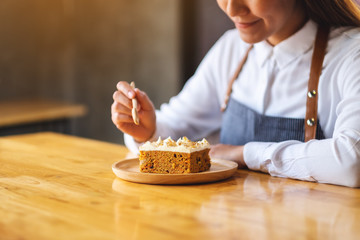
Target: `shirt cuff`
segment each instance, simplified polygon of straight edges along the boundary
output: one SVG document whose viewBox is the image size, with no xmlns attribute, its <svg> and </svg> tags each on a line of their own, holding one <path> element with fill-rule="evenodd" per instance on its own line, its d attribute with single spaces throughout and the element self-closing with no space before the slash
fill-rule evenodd
<svg viewBox="0 0 360 240">
<path fill-rule="evenodd" d="M 269 161 L 266 156 L 266 149 L 268 149 L 272 144 L 273 143 L 265 142 L 251 142 L 244 145 L 244 159 L 245 163 L 249 169 L 258 171 L 267 172 L 269 171 L 267 161 Z"/>
<path fill-rule="evenodd" d="M 141 143 L 136 142 L 133 138 L 133 137 L 127 134 L 124 134 L 124 141 L 127 148 L 133 153 L 138 155 L 139 154 L 139 150 L 138 149 L 141 144 Z"/>
</svg>

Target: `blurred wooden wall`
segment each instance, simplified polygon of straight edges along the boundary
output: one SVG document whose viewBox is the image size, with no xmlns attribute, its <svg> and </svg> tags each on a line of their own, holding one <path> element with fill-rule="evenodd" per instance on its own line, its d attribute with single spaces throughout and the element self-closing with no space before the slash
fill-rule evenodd
<svg viewBox="0 0 360 240">
<path fill-rule="evenodd" d="M 73 122 L 73 134 L 81 136 L 116 142 L 122 141 L 122 136 L 111 123 L 110 110 L 113 92 L 118 81 L 135 81 L 138 87 L 147 91 L 157 107 L 180 90 L 179 20 L 179 0 L 24 0 L 0 0 L 0 100 L 35 97 L 48 98 L 86 104 L 90 112 L 86 116 Z"/>
<path fill-rule="evenodd" d="M 182 27 L 182 62 L 181 75 L 183 80 L 186 80 L 192 76 L 201 61 L 208 51 L 224 32 L 229 29 L 234 28 L 234 25 L 222 11 L 218 6 L 216 0 L 181 0 L 182 6 L 181 18 Z"/>
<path fill-rule="evenodd" d="M 191 76 L 204 55 L 221 34 L 231 26 L 226 17 L 217 6 L 216 1 L 201 0 L 30 0 L 0 0 L 0 101 L 38 97 L 85 104 L 89 110 L 87 115 L 72 122 L 72 131 L 74 135 L 121 143 L 122 135 L 112 124 L 110 116 L 110 106 L 117 81 L 135 81 L 137 86 L 146 91 L 157 107 L 179 91 L 187 78 Z"/>
</svg>

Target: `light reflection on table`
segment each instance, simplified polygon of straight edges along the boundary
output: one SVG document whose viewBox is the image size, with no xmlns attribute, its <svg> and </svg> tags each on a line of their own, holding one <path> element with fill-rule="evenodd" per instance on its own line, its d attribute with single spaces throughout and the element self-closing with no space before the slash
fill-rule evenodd
<svg viewBox="0 0 360 240">
<path fill-rule="evenodd" d="M 86 139 L 51 133 L 41 133 L 0 138 L 0 235 L 0 239 L 184 239 L 357 239 L 360 234 L 360 189 L 357 189 L 271 177 L 265 174 L 239 169 L 233 177 L 219 182 L 195 185 L 150 185 L 127 182 L 115 177 L 111 170 L 111 164 L 127 157 L 128 151 L 124 146 Z"/>
</svg>

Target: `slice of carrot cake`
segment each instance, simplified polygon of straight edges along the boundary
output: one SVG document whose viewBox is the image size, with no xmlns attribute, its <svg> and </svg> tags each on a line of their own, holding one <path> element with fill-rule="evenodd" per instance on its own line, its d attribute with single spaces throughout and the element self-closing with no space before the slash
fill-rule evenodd
<svg viewBox="0 0 360 240">
<path fill-rule="evenodd" d="M 194 173 L 205 171 L 210 169 L 211 164 L 209 155 L 210 145 L 205 138 L 201 141 L 193 142 L 185 137 L 178 139 L 176 142 L 169 137 L 163 141 L 160 137 L 156 142 L 147 142 L 139 147 L 140 155 L 139 154 L 140 166 L 140 171 L 146 173 L 167 173 L 171 174 Z"/>
</svg>

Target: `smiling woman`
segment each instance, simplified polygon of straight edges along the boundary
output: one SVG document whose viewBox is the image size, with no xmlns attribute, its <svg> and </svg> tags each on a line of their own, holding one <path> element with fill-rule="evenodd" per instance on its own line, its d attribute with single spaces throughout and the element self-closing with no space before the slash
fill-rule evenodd
<svg viewBox="0 0 360 240">
<path fill-rule="evenodd" d="M 266 39 L 274 46 L 296 32 L 303 26 L 307 19 L 304 2 L 296 0 L 277 0 L 263 1 L 265 0 L 249 1 L 217 0 L 220 7 L 230 18 L 234 22 L 236 27 L 239 31 L 241 38 L 248 43 L 256 43 Z"/>
<path fill-rule="evenodd" d="M 243 40 L 249 43 L 256 43 L 265 39 L 273 45 L 275 45 L 295 33 L 302 27 L 309 17 L 316 22 L 322 25 L 335 26 L 360 26 L 360 11 L 353 1 L 349 0 L 328 1 L 326 0 L 315 1 L 307 0 L 276 0 L 262 1 L 264 0 L 248 1 L 217 0 L 220 7 L 230 18 L 234 22 L 237 29 L 238 29 Z"/>
<path fill-rule="evenodd" d="M 200 139 L 214 133 L 220 133 L 219 144 L 212 146 L 210 153 L 211 157 L 236 161 L 240 167 L 266 172 L 274 176 L 284 177 L 356 187 L 360 187 L 360 153 L 357 148 L 360 137 L 360 71 L 360 18 L 358 6 L 348 0 L 328 0 L 316 1 L 294 0 L 217 0 L 218 5 L 234 23 L 236 28 L 228 31 L 223 35 L 205 57 L 193 77 L 191 77 L 180 93 L 156 111 L 146 93 L 138 89 L 132 89 L 127 82 L 118 82 L 112 107 L 112 121 L 125 134 L 126 145 L 136 153 L 138 145 L 144 141 L 170 137 L 174 139 L 185 136 L 193 140 Z M 135 97 L 138 101 L 140 125 L 134 125 L 130 116 L 131 110 L 129 103 Z"/>
</svg>

